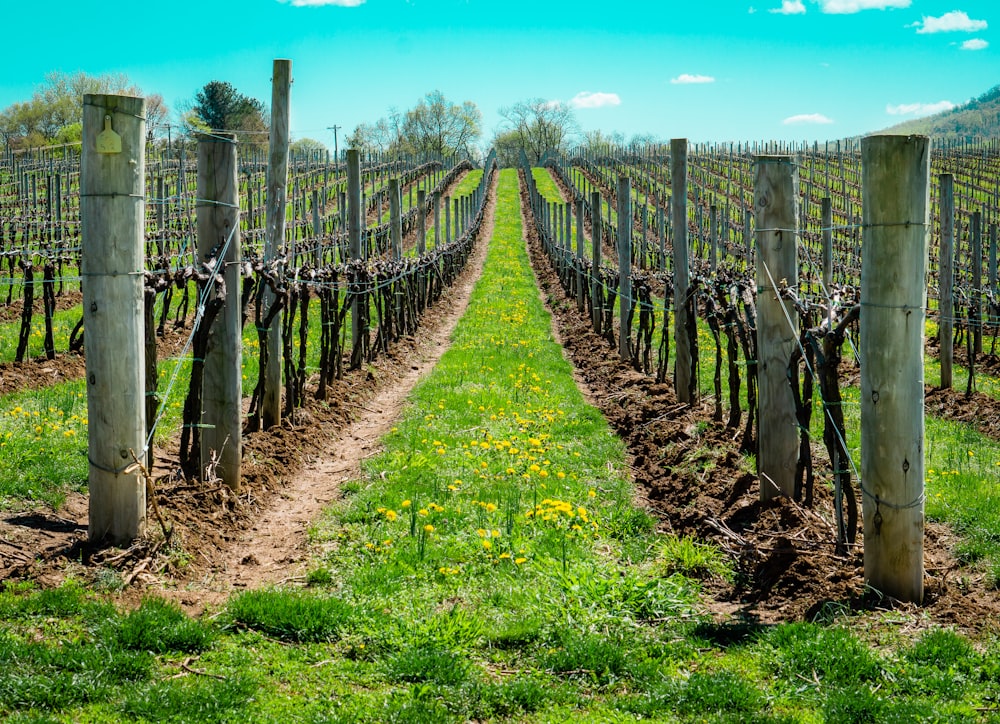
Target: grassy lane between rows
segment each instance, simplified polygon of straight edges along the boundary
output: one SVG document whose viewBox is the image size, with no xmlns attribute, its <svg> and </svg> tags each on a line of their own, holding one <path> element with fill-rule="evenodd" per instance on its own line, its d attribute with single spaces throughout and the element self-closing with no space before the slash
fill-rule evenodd
<svg viewBox="0 0 1000 724">
<path fill-rule="evenodd" d="M 213 615 L 193 620 L 169 604 L 152 598 L 125 613 L 72 583 L 51 591 L 8 585 L 0 597 L 0 716 L 13 721 L 386 722 L 534 721 L 539 722 L 746 722 L 977 721 L 1000 697 L 1000 645 L 990 637 L 972 642 L 953 631 L 931 628 L 915 636 L 876 617 L 767 626 L 740 621 L 715 622 L 705 612 L 700 579 L 732 576 L 721 554 L 706 544 L 655 534 L 650 516 L 633 506 L 622 446 L 596 411 L 582 400 L 551 331 L 524 252 L 515 171 L 501 173 L 497 223 L 483 277 L 439 367 L 421 383 L 381 454 L 369 460 L 364 478 L 344 486 L 344 495 L 312 529 L 316 559 L 303 588 L 243 592 Z"/>
</svg>

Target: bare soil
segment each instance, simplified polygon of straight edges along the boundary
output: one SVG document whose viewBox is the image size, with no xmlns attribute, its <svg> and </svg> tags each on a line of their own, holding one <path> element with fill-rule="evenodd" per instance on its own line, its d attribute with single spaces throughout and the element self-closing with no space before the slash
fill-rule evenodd
<svg viewBox="0 0 1000 724">
<path fill-rule="evenodd" d="M 154 515 L 149 516 L 147 537 L 126 550 L 89 544 L 86 540 L 87 501 L 85 494 L 72 494 L 60 511 L 37 510 L 5 515 L 0 521 L 0 578 L 29 578 L 54 586 L 71 574 L 91 580 L 101 579 L 102 571 L 113 570 L 127 588 L 119 595 L 122 601 L 137 600 L 151 591 L 173 598 L 193 613 L 221 604 L 233 590 L 262 587 L 303 579 L 309 563 L 308 528 L 338 494 L 342 482 L 362 477 L 361 463 L 378 451 L 378 441 L 398 417 L 410 391 L 449 347 L 451 334 L 465 310 L 474 284 L 482 272 L 495 213 L 495 187 L 492 191 L 478 241 L 463 275 L 426 313 L 418 336 L 400 341 L 390 354 L 345 375 L 321 402 L 310 395 L 304 409 L 275 429 L 246 436 L 244 446 L 243 487 L 237 495 L 217 482 L 198 483 L 177 476 L 176 448 L 170 452 L 157 451 L 156 500 L 170 535 L 169 543 Z"/>
<path fill-rule="evenodd" d="M 740 432 L 712 422 L 713 405 L 708 399 L 695 406 L 678 403 L 671 383 L 659 383 L 623 362 L 607 340 L 595 334 L 588 318 L 577 311 L 575 300 L 567 298 L 550 268 L 532 224 L 526 224 L 529 251 L 543 294 L 547 300 L 566 353 L 587 386 L 590 398 L 626 443 L 638 495 L 658 519 L 660 530 L 716 542 L 733 557 L 737 572 L 734 583 L 714 582 L 715 611 L 722 617 L 735 616 L 765 623 L 811 619 L 826 609 L 853 610 L 903 609 L 926 616 L 925 620 L 976 631 L 996 626 L 1000 609 L 999 593 L 985 586 L 980 575 L 961 566 L 952 553 L 956 539 L 944 525 L 928 524 L 925 535 L 925 606 L 907 605 L 878 596 L 864 586 L 861 530 L 855 547 L 845 556 L 836 553 L 832 494 L 822 480 L 816 483 L 814 504 L 810 509 L 784 497 L 761 504 L 757 479 L 739 451 Z M 928 390 L 928 409 L 934 409 L 938 398 L 950 417 L 975 419 L 976 412 L 963 413 L 955 394 Z M 813 454 L 817 471 L 823 471 L 824 452 L 814 447 Z M 522 191 L 522 207 L 529 209 Z"/>
</svg>

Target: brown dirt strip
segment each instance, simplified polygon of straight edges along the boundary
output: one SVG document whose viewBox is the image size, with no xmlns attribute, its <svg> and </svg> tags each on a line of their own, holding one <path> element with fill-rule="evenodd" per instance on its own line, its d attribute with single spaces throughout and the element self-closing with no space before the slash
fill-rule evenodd
<svg viewBox="0 0 1000 724">
<path fill-rule="evenodd" d="M 156 519 L 150 514 L 147 537 L 127 550 L 91 547 L 86 542 L 87 496 L 72 494 L 60 511 L 37 510 L 5 516 L 0 522 L 0 578 L 31 578 L 45 585 L 56 585 L 70 575 L 95 581 L 101 569 L 113 569 L 127 587 L 118 597 L 122 602 L 136 602 L 149 593 L 170 597 L 194 613 L 222 603 L 232 591 L 300 580 L 309 566 L 308 527 L 337 495 L 342 482 L 362 477 L 361 462 L 378 451 L 378 442 L 397 419 L 410 391 L 446 351 L 452 332 L 466 308 L 473 287 L 483 268 L 495 213 L 496 191 L 494 182 L 476 247 L 458 281 L 425 314 L 418 336 L 401 341 L 392 352 L 337 381 L 325 402 L 308 397 L 305 407 L 273 430 L 244 437 L 244 487 L 237 496 L 218 483 L 181 480 L 169 472 L 177 469 L 176 455 L 158 454 L 157 502 L 172 531 L 170 546 L 165 544 Z"/>
<path fill-rule="evenodd" d="M 628 446 L 631 470 L 639 496 L 660 522 L 660 530 L 716 542 L 733 557 L 737 573 L 734 585 L 719 581 L 710 586 L 714 609 L 724 620 L 732 616 L 765 623 L 809 619 L 829 607 L 858 610 L 897 608 L 912 612 L 925 621 L 977 630 L 994 626 L 1000 612 L 1000 595 L 984 586 L 981 575 L 960 566 L 951 552 L 957 539 L 943 526 L 928 524 L 925 541 L 926 601 L 922 609 L 875 598 L 864 588 L 861 543 L 847 556 L 835 555 L 832 495 L 822 480 L 815 485 L 816 502 L 811 510 L 783 497 L 762 506 L 757 481 L 738 451 L 737 432 L 712 423 L 710 400 L 695 408 L 677 403 L 672 385 L 659 383 L 627 366 L 576 310 L 575 301 L 566 297 L 542 250 L 532 223 L 525 224 L 530 256 L 567 354 L 590 390 L 590 397 Z M 823 471 L 823 451 L 814 448 L 814 466 Z M 522 205 L 527 205 L 522 186 Z"/>
</svg>

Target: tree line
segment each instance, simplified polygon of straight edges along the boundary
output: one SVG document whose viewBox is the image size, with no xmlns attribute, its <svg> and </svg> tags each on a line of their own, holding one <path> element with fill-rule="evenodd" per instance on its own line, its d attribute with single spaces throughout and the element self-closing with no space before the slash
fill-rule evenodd
<svg viewBox="0 0 1000 724">
<path fill-rule="evenodd" d="M 363 151 L 464 157 L 479 161 L 486 148 L 495 148 L 500 166 L 518 166 L 522 152 L 533 166 L 548 154 L 564 154 L 572 147 L 583 146 L 593 151 L 623 146 L 627 141 L 621 134 L 596 131 L 582 133 L 571 104 L 537 98 L 519 101 L 498 109 L 501 121 L 487 144 L 483 146 L 482 113 L 474 101 L 452 102 L 439 90 L 432 90 L 419 99 L 413 107 L 403 111 L 391 107 L 386 115 L 376 121 L 359 123 L 347 137 L 347 146 Z M 245 94 L 227 81 L 213 80 L 207 83 L 173 113 L 159 93 L 147 93 L 124 74 L 87 75 L 81 72 L 70 74 L 58 72 L 49 74 L 26 101 L 14 103 L 0 111 L 0 138 L 7 150 L 80 143 L 82 130 L 82 96 L 87 93 L 104 93 L 146 96 L 148 141 L 173 146 L 192 142 L 195 133 L 235 131 L 244 145 L 266 148 L 270 123 L 268 109 L 262 101 Z M 313 139 L 303 138 L 293 143 L 293 150 L 325 154 L 327 146 Z M 633 137 L 629 142 L 652 142 L 652 136 Z"/>
</svg>

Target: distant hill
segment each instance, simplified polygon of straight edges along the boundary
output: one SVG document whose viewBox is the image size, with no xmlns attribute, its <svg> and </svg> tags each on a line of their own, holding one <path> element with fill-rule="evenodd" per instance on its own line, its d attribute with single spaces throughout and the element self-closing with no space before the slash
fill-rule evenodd
<svg viewBox="0 0 1000 724">
<path fill-rule="evenodd" d="M 999 84 L 977 98 L 950 110 L 926 117 L 904 122 L 886 129 L 883 133 L 918 134 L 932 136 L 935 140 L 958 141 L 971 141 L 1000 137 L 1000 86 Z"/>
</svg>

